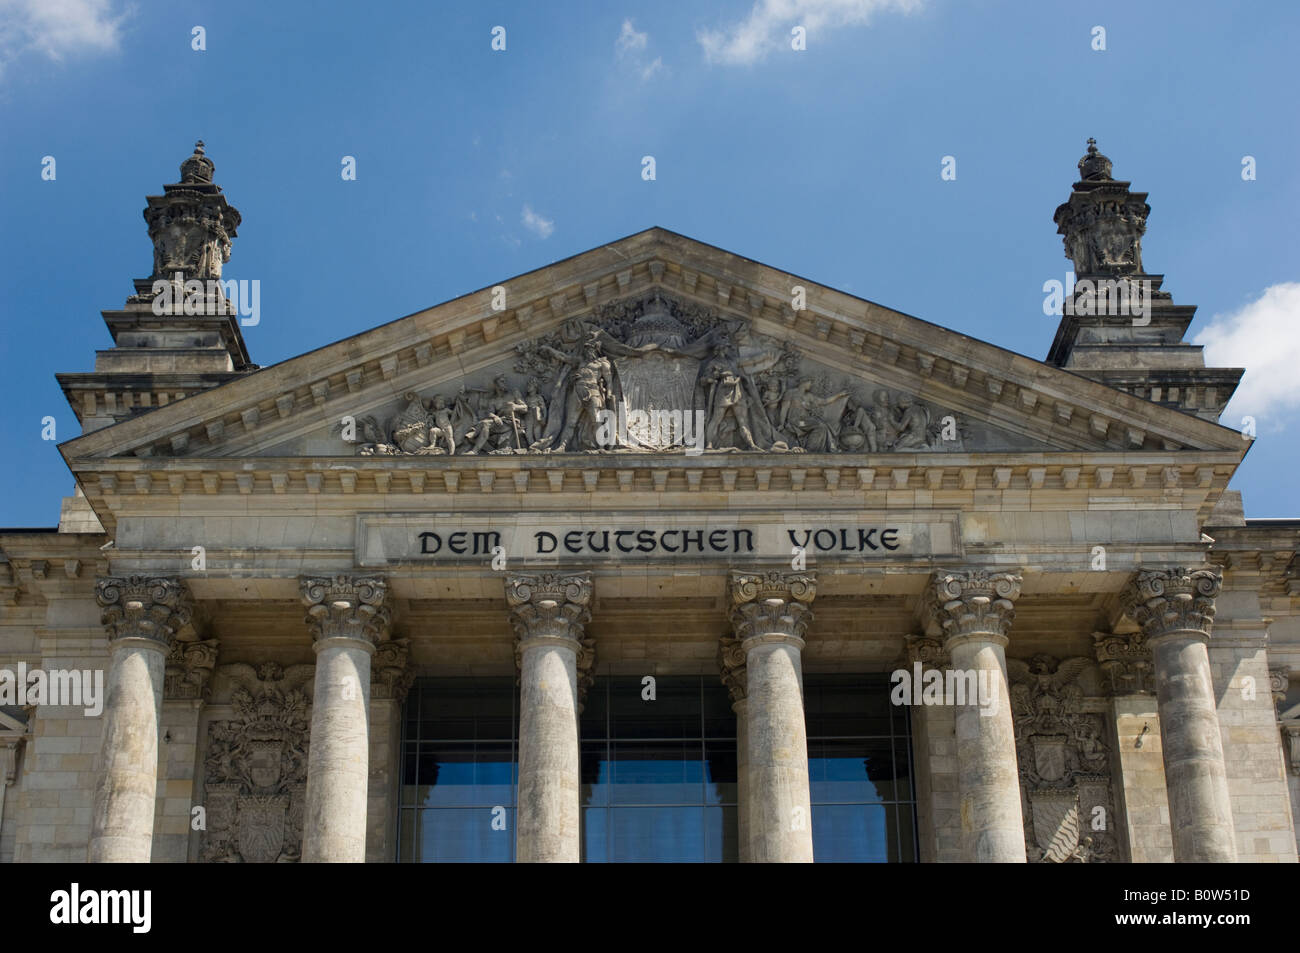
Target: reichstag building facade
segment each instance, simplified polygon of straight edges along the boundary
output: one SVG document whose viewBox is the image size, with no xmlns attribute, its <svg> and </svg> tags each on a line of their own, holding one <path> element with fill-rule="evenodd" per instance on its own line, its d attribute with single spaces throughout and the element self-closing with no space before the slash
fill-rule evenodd
<svg viewBox="0 0 1300 953">
<path fill-rule="evenodd" d="M 1297 521 L 1247 520 L 1229 483 L 1251 442 L 1219 420 L 1243 369 L 1206 367 L 1200 348 L 1183 340 L 1196 308 L 1174 302 L 1140 252 L 1150 207 L 1091 142 L 1054 221 L 1078 280 L 1063 292 L 1059 328 L 1045 360 L 1021 355 L 656 227 L 265 368 L 252 364 L 241 331 L 240 284 L 221 280 L 240 221 L 200 144 L 144 211 L 155 260 L 121 309 L 102 312 L 115 345 L 94 354 L 94 369 L 57 375 L 84 434 L 59 447 L 77 484 L 54 529 L 0 530 L 0 861 L 145 862 L 978 862 L 1295 861 L 1300 724 Z"/>
</svg>

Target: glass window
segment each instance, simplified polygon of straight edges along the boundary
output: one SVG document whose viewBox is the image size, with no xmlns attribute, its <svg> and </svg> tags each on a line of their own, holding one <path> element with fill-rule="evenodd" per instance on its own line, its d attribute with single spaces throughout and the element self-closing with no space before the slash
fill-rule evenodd
<svg viewBox="0 0 1300 953">
<path fill-rule="evenodd" d="M 916 861 L 915 805 L 910 766 L 910 722 L 908 708 L 890 705 L 888 675 L 805 675 L 805 694 L 814 857 L 817 862 L 912 862 Z"/>
<path fill-rule="evenodd" d="M 435 862 L 513 862 L 515 855 L 515 816 L 517 781 L 517 739 L 516 688 L 512 678 L 427 678 L 418 680 L 407 700 L 403 728 L 398 843 L 400 861 Z"/>
<path fill-rule="evenodd" d="M 582 852 L 586 862 L 734 862 L 739 858 L 735 721 L 727 691 L 715 676 L 658 677 L 653 700 L 645 698 L 640 677 L 599 677 L 589 689 L 580 721 Z M 512 678 L 420 678 L 408 698 L 403 719 L 398 846 L 399 860 L 423 862 L 511 862 L 515 859 L 518 768 L 518 690 Z M 887 675 L 807 675 L 805 689 L 814 857 L 827 862 L 910 862 L 916 860 L 915 797 L 911 774 L 909 710 L 889 705 Z"/>
<path fill-rule="evenodd" d="M 724 862 L 738 859 L 737 841 L 735 719 L 726 690 L 714 676 L 656 677 L 654 699 L 646 699 L 640 677 L 598 677 L 590 689 L 582 718 L 582 787 L 583 851 L 586 862 Z"/>
</svg>

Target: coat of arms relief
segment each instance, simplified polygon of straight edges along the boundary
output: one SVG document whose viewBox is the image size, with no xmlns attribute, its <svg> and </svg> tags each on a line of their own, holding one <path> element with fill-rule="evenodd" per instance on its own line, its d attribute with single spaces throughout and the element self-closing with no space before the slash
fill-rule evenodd
<svg viewBox="0 0 1300 953">
<path fill-rule="evenodd" d="M 209 723 L 207 751 L 204 764 L 204 803 L 207 809 L 206 828 L 200 837 L 200 860 L 204 862 L 248 863 L 297 862 L 300 858 L 310 724 L 310 699 L 304 688 L 313 679 L 314 665 L 293 665 L 286 668 L 269 661 L 256 667 L 240 663 L 220 667 L 218 671 L 233 683 L 230 703 L 236 717 Z"/>
<path fill-rule="evenodd" d="M 361 455 L 535 454 L 573 452 L 679 452 L 694 445 L 698 451 L 867 452 L 965 449 L 957 416 L 905 394 L 802 367 L 803 356 L 794 343 L 759 334 L 744 320 L 654 294 L 641 299 L 602 306 L 586 317 L 570 319 L 559 330 L 517 345 L 512 372 L 498 373 L 482 386 L 463 385 L 456 393 L 405 394 L 399 412 L 383 421 L 371 416 L 357 420 L 357 452 Z"/>
<path fill-rule="evenodd" d="M 1028 861 L 1051 863 L 1097 863 L 1117 860 L 1108 750 L 1103 738 L 1104 716 L 1084 710 L 1084 693 L 1078 678 L 1095 663 L 1082 656 L 1063 660 L 1041 653 L 1027 660 L 1007 658 Z"/>
</svg>

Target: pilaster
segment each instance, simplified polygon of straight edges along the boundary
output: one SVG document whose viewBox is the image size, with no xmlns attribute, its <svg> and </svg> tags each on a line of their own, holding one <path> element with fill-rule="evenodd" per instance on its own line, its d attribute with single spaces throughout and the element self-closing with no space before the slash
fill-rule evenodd
<svg viewBox="0 0 1300 953">
<path fill-rule="evenodd" d="M 162 715 L 162 737 L 152 853 L 152 862 L 185 863 L 190 855 L 192 810 L 195 805 L 198 766 L 197 762 L 199 722 L 209 696 L 210 681 L 219 653 L 219 639 L 184 641 L 176 639 L 165 661 Z"/>
<path fill-rule="evenodd" d="M 1160 725 L 1155 692 L 1154 662 L 1150 648 L 1141 632 L 1126 634 L 1099 632 L 1093 634 L 1095 654 L 1107 688 L 1111 743 L 1119 828 L 1130 862 L 1172 862 L 1173 854 Z"/>
</svg>

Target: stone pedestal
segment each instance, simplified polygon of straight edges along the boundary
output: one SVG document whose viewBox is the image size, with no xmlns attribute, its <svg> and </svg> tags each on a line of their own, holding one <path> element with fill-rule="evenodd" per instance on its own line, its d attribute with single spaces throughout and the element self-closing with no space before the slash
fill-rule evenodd
<svg viewBox="0 0 1300 953">
<path fill-rule="evenodd" d="M 103 610 L 102 621 L 109 635 L 111 659 L 107 678 L 102 743 L 91 820 L 88 860 L 93 863 L 148 863 L 151 858 L 157 786 L 158 755 L 165 662 L 177 629 L 188 621 L 193 607 L 184 585 L 177 579 L 135 576 L 102 578 L 96 584 L 96 599 Z"/>
<path fill-rule="evenodd" d="M 300 583 L 316 654 L 316 663 L 303 829 L 303 862 L 365 862 L 368 794 L 370 669 L 376 643 L 387 636 L 391 621 L 385 581 L 376 577 L 342 576 L 302 579 Z"/>
<path fill-rule="evenodd" d="M 1236 862 L 1235 835 L 1207 647 L 1222 576 L 1214 569 L 1139 571 L 1121 596 L 1125 612 L 1140 626 L 1152 653 L 1175 862 Z"/>
<path fill-rule="evenodd" d="M 815 595 L 815 576 L 811 573 L 733 571 L 729 580 L 733 628 L 744 652 L 747 722 L 743 731 L 748 762 L 745 789 L 748 856 L 750 862 L 813 862 L 813 852 L 807 744 L 802 691 L 801 652 L 805 644 L 802 637 L 812 617 L 810 605 Z"/>
<path fill-rule="evenodd" d="M 517 831 L 517 862 L 578 862 L 581 858 L 579 728 L 579 655 L 589 668 L 592 660 L 589 644 L 584 645 L 583 636 L 593 590 L 591 573 L 544 573 L 510 576 L 504 585 L 516 639 L 516 655 L 521 689 Z"/>
<path fill-rule="evenodd" d="M 954 706 L 962 839 L 962 859 L 966 862 L 1025 863 L 1026 855 L 1021 797 L 1004 648 L 1008 641 L 1006 632 L 1014 618 L 1013 600 L 1019 596 L 1021 580 L 1017 575 L 973 570 L 936 573 L 929 590 L 929 612 L 943 629 L 950 666 L 959 676 L 974 672 L 977 686 L 985 687 L 989 704 L 967 703 Z"/>
</svg>

